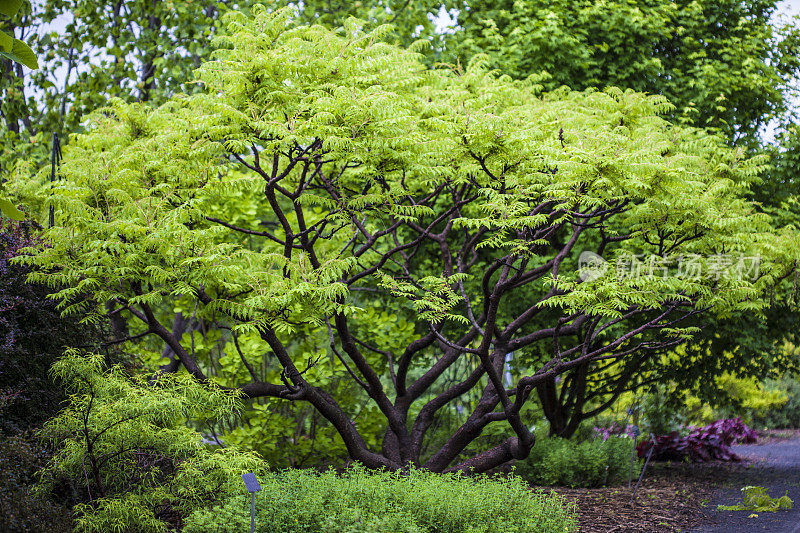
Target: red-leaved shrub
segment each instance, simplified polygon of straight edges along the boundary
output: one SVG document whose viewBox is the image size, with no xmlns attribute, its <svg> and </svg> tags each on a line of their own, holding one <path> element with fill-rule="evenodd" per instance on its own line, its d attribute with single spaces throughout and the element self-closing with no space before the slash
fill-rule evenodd
<svg viewBox="0 0 800 533">
<path fill-rule="evenodd" d="M 652 460 L 681 460 L 687 457 L 692 461 L 701 462 L 714 460 L 731 461 L 737 461 L 741 459 L 731 450 L 730 446 L 735 443 L 754 443 L 757 438 L 756 432 L 743 423 L 739 417 L 732 419 L 722 419 L 704 427 L 692 429 L 688 435 L 682 435 L 675 431 L 665 435 L 655 436 L 655 442 L 651 440 L 642 441 L 637 447 L 639 457 L 645 457 L 651 448 L 655 445 L 652 456 Z"/>
</svg>

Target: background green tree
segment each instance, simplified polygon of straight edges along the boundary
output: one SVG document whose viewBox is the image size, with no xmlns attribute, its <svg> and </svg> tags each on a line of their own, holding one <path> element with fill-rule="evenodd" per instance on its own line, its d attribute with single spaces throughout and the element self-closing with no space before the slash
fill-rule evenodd
<svg viewBox="0 0 800 533">
<path fill-rule="evenodd" d="M 515 78 L 545 74 L 544 87 L 550 90 L 565 85 L 578 90 L 594 87 L 617 86 L 665 96 L 675 107 L 672 119 L 720 131 L 732 142 L 755 146 L 759 144 L 757 132 L 772 120 L 785 118 L 791 83 L 800 69 L 800 34 L 795 23 L 774 20 L 777 1 L 642 1 L 614 0 L 605 2 L 524 0 L 499 2 L 464 2 L 458 21 L 462 29 L 451 36 L 447 47 L 464 62 L 475 53 L 488 53 L 490 65 Z"/>
</svg>

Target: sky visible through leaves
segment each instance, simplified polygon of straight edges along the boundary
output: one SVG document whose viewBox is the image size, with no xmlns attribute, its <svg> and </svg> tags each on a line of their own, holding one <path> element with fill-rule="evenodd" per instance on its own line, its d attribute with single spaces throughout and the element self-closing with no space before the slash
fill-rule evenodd
<svg viewBox="0 0 800 533">
<path fill-rule="evenodd" d="M 442 7 L 436 18 L 437 32 L 445 32 L 452 31 L 458 17 L 458 13 L 455 9 L 449 13 Z M 777 21 L 782 18 L 800 15 L 800 0 L 785 0 L 778 4 L 778 10 L 775 16 Z M 44 26 L 40 31 L 45 32 L 50 31 L 63 32 L 71 18 L 70 14 L 66 14 L 56 19 L 53 23 Z M 772 142 L 776 137 L 780 124 L 774 121 L 766 125 L 763 135 L 765 141 Z M 57 87 L 65 86 L 66 65 L 54 73 L 55 83 Z M 791 99 L 793 113 L 800 113 L 800 95 L 796 92 Z M 796 80 L 795 90 L 800 92 L 800 80 Z"/>
</svg>

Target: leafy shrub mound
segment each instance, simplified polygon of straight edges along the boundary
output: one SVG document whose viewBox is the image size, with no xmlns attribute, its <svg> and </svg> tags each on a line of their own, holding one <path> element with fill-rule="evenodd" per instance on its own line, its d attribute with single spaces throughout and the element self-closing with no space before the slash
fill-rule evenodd
<svg viewBox="0 0 800 533">
<path fill-rule="evenodd" d="M 630 468 L 630 461 L 633 443 L 628 437 L 610 436 L 604 440 L 599 438 L 580 442 L 559 438 L 542 438 L 537 440 L 528 458 L 517 466 L 519 474 L 530 483 L 538 485 L 581 487 L 597 487 L 610 484 L 617 484 L 627 479 Z M 636 464 L 637 474 L 640 466 Z"/>
<path fill-rule="evenodd" d="M 651 440 L 642 441 L 636 448 L 640 457 L 644 457 L 654 445 L 652 460 L 681 460 L 686 457 L 695 462 L 704 462 L 713 460 L 732 461 L 738 461 L 739 457 L 731 451 L 730 446 L 735 443 L 754 443 L 757 438 L 756 432 L 747 426 L 739 417 L 731 419 L 722 419 L 703 427 L 692 429 L 687 435 L 683 436 L 676 431 L 655 437 L 655 443 Z"/>
<path fill-rule="evenodd" d="M 146 380 L 118 364 L 107 368 L 104 356 L 70 350 L 52 367 L 52 374 L 65 386 L 70 398 L 69 404 L 42 428 L 42 435 L 55 446 L 56 452 L 42 473 L 42 481 L 36 492 L 50 495 L 61 483 L 71 483 L 80 493 L 82 501 L 74 506 L 75 529 L 85 533 L 117 532 L 160 533 L 172 528 L 179 529 L 182 518 L 197 508 L 208 507 L 223 501 L 226 496 L 241 487 L 241 473 L 267 468 L 254 454 L 242 452 L 233 447 L 219 448 L 207 446 L 199 432 L 185 424 L 188 419 L 212 422 L 235 416 L 241 407 L 238 395 L 209 383 L 202 384 L 186 375 L 159 374 Z"/>
<path fill-rule="evenodd" d="M 435 532 L 461 533 L 568 532 L 577 530 L 574 508 L 555 495 L 533 492 L 519 477 L 493 478 L 485 476 L 467 477 L 451 474 L 438 474 L 412 469 L 407 475 L 382 471 L 376 472 L 357 466 L 340 475 L 330 470 L 323 473 L 301 470 L 288 470 L 270 474 L 260 479 L 263 491 L 256 493 L 256 531 L 290 533 L 297 532 L 376 533 L 381 532 L 412 533 Z M 195 511 L 185 522 L 184 533 L 240 532 L 249 530 L 249 495 L 243 493 L 214 508 Z"/>
</svg>

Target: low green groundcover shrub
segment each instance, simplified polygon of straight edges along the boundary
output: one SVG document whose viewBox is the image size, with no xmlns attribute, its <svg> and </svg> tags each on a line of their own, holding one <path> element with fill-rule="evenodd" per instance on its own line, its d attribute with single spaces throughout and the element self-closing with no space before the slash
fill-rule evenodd
<svg viewBox="0 0 800 533">
<path fill-rule="evenodd" d="M 597 438 L 580 442 L 559 438 L 538 438 L 528 458 L 516 464 L 516 472 L 530 483 L 537 485 L 581 487 L 596 487 L 621 483 L 628 478 L 633 445 L 632 439 L 624 437 L 612 436 L 605 440 Z M 641 465 L 640 460 L 635 459 L 633 476 L 638 476 Z"/>
<path fill-rule="evenodd" d="M 574 507 L 555 495 L 532 491 L 524 481 L 516 477 L 505 478 L 480 476 L 470 477 L 413 470 L 407 474 L 369 471 L 359 466 L 342 473 L 288 470 L 271 474 L 260 480 L 263 490 L 256 494 L 256 527 L 259 532 L 298 532 L 381 533 L 389 531 L 399 533 L 518 533 L 571 532 L 577 529 Z M 250 522 L 250 497 L 247 493 L 229 499 L 217 507 L 195 511 L 185 522 L 184 533 L 237 533 L 248 530 Z"/>
</svg>

